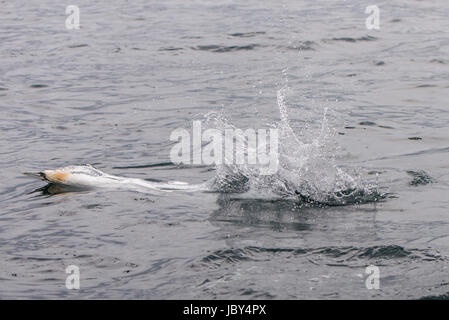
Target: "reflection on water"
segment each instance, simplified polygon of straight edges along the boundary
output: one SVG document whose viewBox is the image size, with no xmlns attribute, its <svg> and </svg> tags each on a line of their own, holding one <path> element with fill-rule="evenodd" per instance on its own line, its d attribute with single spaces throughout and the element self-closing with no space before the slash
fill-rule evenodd
<svg viewBox="0 0 449 320">
<path fill-rule="evenodd" d="M 338 232 L 343 225 L 347 231 L 353 226 L 351 236 L 355 238 L 359 237 L 365 241 L 369 235 L 374 236 L 376 232 L 375 216 L 377 211 L 376 207 L 372 208 L 364 208 L 349 206 L 343 211 L 337 207 L 322 206 L 320 205 L 314 206 L 306 203 L 282 200 L 269 201 L 246 199 L 234 199 L 229 195 L 223 194 L 219 196 L 217 202 L 219 208 L 211 214 L 210 219 L 212 224 L 226 230 L 225 232 L 233 233 L 239 229 L 244 229 L 248 227 L 265 228 L 279 232 L 298 232 L 298 236 L 302 233 L 309 234 L 315 232 L 319 235 L 325 228 L 329 232 L 326 237 L 332 238 L 332 229 Z M 356 231 L 360 231 L 358 236 Z"/>
<path fill-rule="evenodd" d="M 87 192 L 93 189 L 91 188 L 62 185 L 60 184 L 49 183 L 43 187 L 39 188 L 36 189 L 29 193 L 40 193 L 43 195 L 54 195 L 78 192 Z"/>
</svg>

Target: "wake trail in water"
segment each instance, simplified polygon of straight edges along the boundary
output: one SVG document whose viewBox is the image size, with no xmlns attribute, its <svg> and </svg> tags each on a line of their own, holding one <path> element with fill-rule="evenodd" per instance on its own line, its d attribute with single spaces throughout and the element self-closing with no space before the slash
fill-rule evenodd
<svg viewBox="0 0 449 320">
<path fill-rule="evenodd" d="M 298 136 L 289 124 L 289 117 L 286 99 L 287 88 L 283 88 L 277 92 L 277 102 L 281 120 L 271 126 L 279 131 L 278 169 L 274 174 L 266 175 L 260 175 L 261 166 L 256 164 L 215 164 L 215 178 L 201 184 L 190 184 L 183 182 L 157 182 L 111 175 L 103 172 L 89 165 L 79 166 L 73 166 L 31 174 L 53 184 L 82 188 L 107 188 L 131 190 L 144 193 L 159 194 L 177 191 L 206 191 L 231 194 L 235 198 L 271 200 L 293 200 L 308 204 L 329 205 L 341 205 L 376 201 L 384 197 L 378 192 L 376 184 L 366 182 L 358 175 L 349 173 L 336 163 L 337 153 L 334 130 L 330 126 L 327 119 L 327 108 L 316 126 L 317 119 L 309 119 Z M 205 115 L 207 125 L 223 132 L 227 129 L 237 129 L 222 113 L 209 113 Z M 241 139 L 244 143 L 245 155 L 257 151 L 251 149 L 247 136 L 241 131 L 235 130 L 242 137 L 232 137 L 232 139 Z"/>
</svg>

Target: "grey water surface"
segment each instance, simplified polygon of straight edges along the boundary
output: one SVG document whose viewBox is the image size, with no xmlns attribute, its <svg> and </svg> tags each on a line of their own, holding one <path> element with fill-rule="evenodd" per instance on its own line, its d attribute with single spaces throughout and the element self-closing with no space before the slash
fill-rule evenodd
<svg viewBox="0 0 449 320">
<path fill-rule="evenodd" d="M 44 0 L 40 1 L 0 1 L 0 298 L 11 299 L 373 299 L 447 298 L 449 293 L 449 4 L 446 0 L 422 1 L 311 1 L 71 1 L 80 8 L 80 29 L 66 29 L 65 2 Z M 176 180 L 199 184 L 214 178 L 215 170 L 210 166 L 178 166 L 170 164 L 171 132 L 177 128 L 189 129 L 193 121 L 212 111 L 223 112 L 238 128 L 261 127 L 280 118 L 276 97 L 279 89 L 288 87 L 287 103 L 292 128 L 303 129 L 304 119 L 319 119 L 324 106 L 331 111 L 328 116 L 342 154 L 338 162 L 375 181 L 387 195 L 382 201 L 341 206 L 300 206 L 288 201 L 239 200 L 224 192 L 175 192 L 155 196 L 132 191 L 99 189 L 86 192 L 52 192 L 40 190 L 46 183 L 21 175 L 25 172 L 89 163 L 110 174 L 160 181 Z M 367 30 L 365 9 L 369 4 L 380 7 L 380 30 Z M 80 266 L 80 290 L 67 290 L 65 269 L 70 265 Z M 380 268 L 379 289 L 367 289 L 365 268 L 371 264 Z"/>
</svg>

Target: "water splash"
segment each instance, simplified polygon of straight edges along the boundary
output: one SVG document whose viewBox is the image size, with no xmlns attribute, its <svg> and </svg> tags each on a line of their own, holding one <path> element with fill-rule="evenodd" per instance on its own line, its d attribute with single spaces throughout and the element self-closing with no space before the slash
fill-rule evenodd
<svg viewBox="0 0 449 320">
<path fill-rule="evenodd" d="M 213 187 L 217 192 L 228 193 L 234 193 L 234 197 L 238 198 L 265 199 L 263 200 L 278 199 L 293 200 L 308 204 L 319 205 L 341 205 L 377 201 L 384 196 L 378 192 L 377 184 L 364 181 L 357 173 L 350 173 L 351 169 L 345 169 L 337 163 L 338 146 L 335 140 L 335 131 L 329 123 L 328 119 L 329 109 L 325 108 L 320 120 L 308 119 L 298 134 L 292 128 L 289 123 L 289 117 L 286 99 L 288 88 L 284 87 L 277 92 L 277 101 L 280 114 L 280 120 L 270 125 L 277 129 L 279 134 L 278 151 L 278 171 L 272 175 L 261 175 L 257 165 L 239 164 L 222 164 L 216 165 L 216 175 Z M 221 130 L 235 127 L 226 118 L 223 113 L 208 113 L 206 117 L 206 122 Z M 252 151 L 245 144 L 245 154 Z M 244 141 L 247 137 L 241 137 Z"/>
</svg>

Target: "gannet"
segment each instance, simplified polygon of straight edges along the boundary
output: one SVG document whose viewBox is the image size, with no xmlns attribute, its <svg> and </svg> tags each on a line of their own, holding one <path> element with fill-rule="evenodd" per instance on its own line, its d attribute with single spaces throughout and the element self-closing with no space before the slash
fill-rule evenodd
<svg viewBox="0 0 449 320">
<path fill-rule="evenodd" d="M 88 164 L 86 165 L 65 167 L 52 170 L 46 170 L 39 172 L 24 172 L 25 175 L 36 177 L 52 184 L 81 188 L 105 188 L 128 189 L 132 189 L 137 191 L 166 192 L 177 190 L 196 191 L 209 189 L 207 183 L 199 184 L 190 184 L 183 182 L 175 181 L 165 182 L 156 182 L 135 178 L 122 177 L 108 174 L 101 171 Z"/>
</svg>

